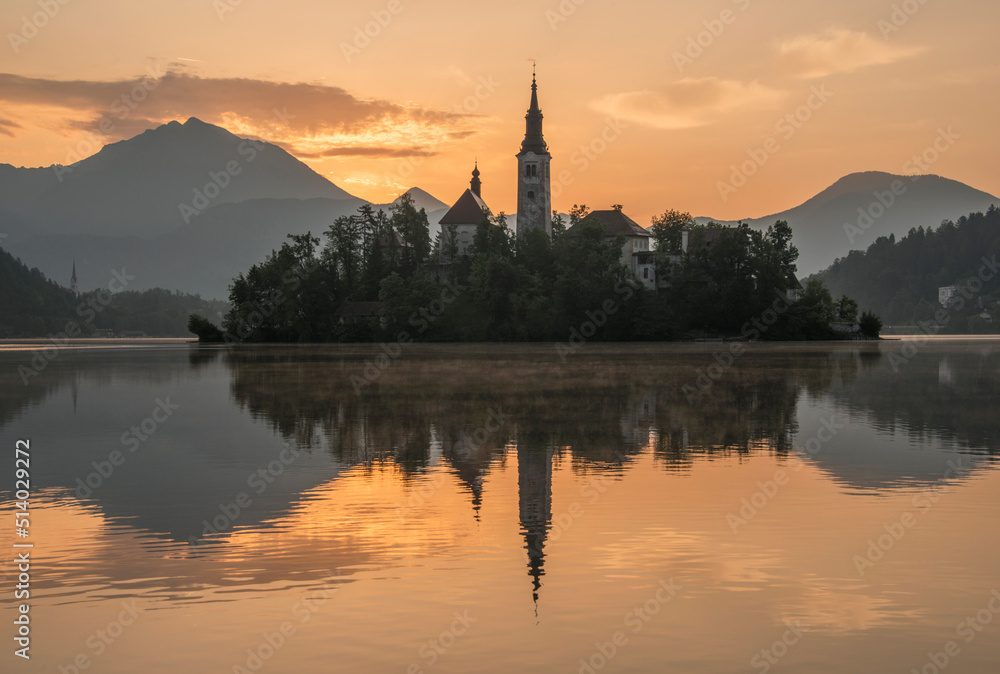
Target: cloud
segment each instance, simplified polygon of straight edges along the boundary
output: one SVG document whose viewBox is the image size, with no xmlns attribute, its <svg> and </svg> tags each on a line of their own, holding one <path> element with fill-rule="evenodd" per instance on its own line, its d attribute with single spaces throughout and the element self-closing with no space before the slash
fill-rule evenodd
<svg viewBox="0 0 1000 674">
<path fill-rule="evenodd" d="M 604 114 L 654 128 L 671 130 L 695 128 L 711 124 L 727 113 L 752 108 L 773 108 L 785 98 L 786 92 L 769 88 L 755 81 L 747 83 L 708 77 L 704 78 L 686 78 L 657 89 L 636 91 L 612 94 L 591 102 L 591 108 Z"/>
<path fill-rule="evenodd" d="M 19 124 L 11 120 L 5 119 L 0 119 L 0 134 L 15 137 L 15 133 L 11 129 L 22 129 L 23 127 Z"/>
<path fill-rule="evenodd" d="M 171 120 L 184 120 L 192 116 L 222 126 L 239 135 L 260 137 L 281 144 L 295 154 L 314 157 L 343 155 L 406 156 L 435 154 L 440 144 L 477 132 L 477 116 L 376 99 L 362 99 L 339 87 L 316 83 L 288 83 L 242 78 L 203 78 L 172 65 L 168 68 L 152 65 L 144 76 L 120 81 L 55 80 L 0 73 L 0 100 L 10 116 L 13 107 L 49 109 L 57 130 L 68 137 L 85 131 L 107 137 L 108 142 L 127 138 Z M 10 129 L 0 124 L 0 133 L 10 134 Z"/>
<path fill-rule="evenodd" d="M 297 156 L 301 159 L 319 159 L 343 156 L 386 157 L 425 157 L 434 156 L 439 153 L 432 150 L 414 147 L 406 148 L 362 147 L 333 147 L 317 152 L 298 152 Z M 292 148 L 285 148 L 291 152 Z"/>
<path fill-rule="evenodd" d="M 867 33 L 836 29 L 830 29 L 822 33 L 800 36 L 778 43 L 779 61 L 783 70 L 793 76 L 804 79 L 818 78 L 837 73 L 850 73 L 871 66 L 889 64 L 924 52 L 925 48 L 896 46 L 876 39 Z"/>
</svg>

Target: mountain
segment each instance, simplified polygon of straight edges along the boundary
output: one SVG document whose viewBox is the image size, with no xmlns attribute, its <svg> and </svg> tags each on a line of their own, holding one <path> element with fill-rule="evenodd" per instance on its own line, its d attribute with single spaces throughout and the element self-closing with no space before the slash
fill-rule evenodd
<svg viewBox="0 0 1000 674">
<path fill-rule="evenodd" d="M 190 117 L 184 124 L 174 121 L 144 132 L 134 138 L 107 145 L 96 154 L 68 166 L 55 166 L 48 169 L 20 169 L 0 164 L 0 206 L 29 223 L 33 234 L 78 234 L 151 238 L 177 229 L 211 207 L 256 198 L 303 199 L 315 198 L 355 199 L 276 145 L 237 136 L 220 127 Z"/>
<path fill-rule="evenodd" d="M 239 203 L 219 205 L 192 219 L 191 224 L 150 240 L 133 237 L 98 236 L 85 234 L 36 236 L 17 242 L 16 249 L 22 259 L 30 260 L 52 278 L 68 281 L 72 263 L 75 258 L 80 287 L 86 290 L 106 286 L 112 276 L 112 270 L 124 271 L 131 277 L 127 290 L 145 290 L 158 287 L 198 294 L 206 298 L 225 299 L 228 295 L 228 287 L 234 277 L 260 261 L 287 240 L 287 235 L 309 233 L 321 237 L 336 218 L 354 213 L 362 200 L 326 199 L 254 199 Z"/>
<path fill-rule="evenodd" d="M 209 298 L 226 298 L 232 279 L 285 242 L 287 235 L 309 232 L 320 237 L 338 217 L 353 214 L 365 201 L 349 194 L 276 145 L 237 136 L 224 129 L 190 117 L 184 124 L 174 121 L 102 149 L 99 153 L 70 165 L 23 169 L 0 163 L 0 240 L 5 247 L 49 277 L 67 283 L 75 259 L 81 291 L 105 287 L 115 270 L 133 276 L 127 290 L 175 289 Z M 415 186 L 406 192 L 428 214 L 433 238 L 449 205 Z M 374 207 L 388 209 L 392 203 Z"/>
<path fill-rule="evenodd" d="M 404 195 L 409 195 L 413 201 L 415 206 L 418 210 L 422 208 L 429 214 L 437 211 L 449 209 L 449 205 L 441 201 L 418 187 L 412 187 L 392 202 L 394 204 L 399 203 Z"/>
<path fill-rule="evenodd" d="M 903 236 L 916 227 L 937 227 L 943 220 L 952 219 L 971 212 L 985 211 L 993 204 L 1000 205 L 999 198 L 959 182 L 934 175 L 904 176 L 880 172 L 862 172 L 848 175 L 797 207 L 770 216 L 743 220 L 752 226 L 763 229 L 779 220 L 787 220 L 794 231 L 794 243 L 799 249 L 798 271 L 801 277 L 816 273 L 853 250 L 863 250 L 879 237 L 893 234 L 897 237 Z M 700 217 L 695 220 L 702 224 L 713 219 Z M 724 225 L 734 223 L 714 220 Z"/>
</svg>

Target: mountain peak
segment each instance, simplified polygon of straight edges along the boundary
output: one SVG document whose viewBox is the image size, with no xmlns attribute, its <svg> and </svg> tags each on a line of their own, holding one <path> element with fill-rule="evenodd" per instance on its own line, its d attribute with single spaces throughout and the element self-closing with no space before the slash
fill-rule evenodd
<svg viewBox="0 0 1000 674">
<path fill-rule="evenodd" d="M 448 208 L 448 205 L 438 199 L 424 190 L 418 187 L 411 187 L 393 201 L 392 204 L 399 203 L 404 195 L 409 195 L 413 201 L 416 208 L 422 208 L 429 213 L 439 210 Z"/>
</svg>

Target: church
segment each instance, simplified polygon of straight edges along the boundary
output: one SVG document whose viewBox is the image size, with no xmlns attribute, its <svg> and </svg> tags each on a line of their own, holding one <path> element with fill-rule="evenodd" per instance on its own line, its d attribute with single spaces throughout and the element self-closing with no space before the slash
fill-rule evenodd
<svg viewBox="0 0 1000 674">
<path fill-rule="evenodd" d="M 531 230 L 540 229 L 552 238 L 551 155 L 543 135 L 543 115 L 539 106 L 537 80 L 533 72 L 529 106 L 525 117 L 526 125 L 525 135 L 517 155 L 517 197 L 516 232 L 519 237 Z M 467 254 L 472 244 L 477 226 L 484 216 L 493 216 L 483 197 L 481 175 L 476 162 L 469 186 L 440 221 L 439 262 L 447 264 L 455 257 Z M 582 222 L 567 230 L 566 235 L 573 235 L 573 230 L 584 222 L 598 221 L 604 225 L 606 238 L 613 239 L 621 234 L 625 237 L 620 261 L 633 272 L 648 289 L 656 289 L 654 254 L 651 248 L 651 234 L 616 207 L 612 210 L 591 212 Z"/>
</svg>

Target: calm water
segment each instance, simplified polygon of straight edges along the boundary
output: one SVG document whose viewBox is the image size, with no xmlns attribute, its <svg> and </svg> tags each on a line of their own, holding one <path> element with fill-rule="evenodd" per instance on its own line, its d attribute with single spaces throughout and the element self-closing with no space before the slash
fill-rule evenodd
<svg viewBox="0 0 1000 674">
<path fill-rule="evenodd" d="M 24 385 L 18 366 L 31 366 L 33 349 L 0 344 L 0 440 L 4 449 L 1 633 L 3 672 L 399 672 L 693 672 L 936 672 L 993 672 L 1000 669 L 1000 474 L 996 460 L 1000 439 L 1000 341 L 937 340 L 918 346 L 896 341 L 873 345 L 753 345 L 733 357 L 727 344 L 585 347 L 562 358 L 552 346 L 404 346 L 394 359 L 377 347 L 283 347 L 224 350 L 177 343 L 114 345 L 87 343 L 61 351 Z M 31 661 L 13 657 L 14 543 L 31 547 Z M 14 538 L 13 455 L 19 437 L 31 442 L 31 536 Z"/>
</svg>

